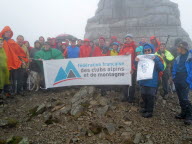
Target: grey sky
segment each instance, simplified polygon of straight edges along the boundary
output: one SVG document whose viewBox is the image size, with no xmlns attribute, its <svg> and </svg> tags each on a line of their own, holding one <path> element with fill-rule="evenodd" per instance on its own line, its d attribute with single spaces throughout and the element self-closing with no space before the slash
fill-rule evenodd
<svg viewBox="0 0 192 144">
<path fill-rule="evenodd" d="M 7 25 L 8 25 L 13 29 L 14 33 L 14 39 L 18 34 L 24 35 L 25 39 L 30 41 L 31 45 L 33 45 L 33 42 L 38 39 L 39 36 L 44 36 L 45 38 L 50 37 L 55 37 L 60 34 L 65 33 L 71 34 L 80 38 L 83 38 L 85 32 L 85 28 L 87 21 L 87 19 L 93 16 L 97 7 L 99 0 L 1 0 L 1 12 L 3 12 L 1 15 L 0 29 Z M 192 24 L 191 15 L 192 9 L 191 11 L 192 1 L 190 0 L 171 0 L 178 3 L 181 11 L 181 15 L 182 25 L 185 30 L 189 33 L 192 39 Z"/>
</svg>

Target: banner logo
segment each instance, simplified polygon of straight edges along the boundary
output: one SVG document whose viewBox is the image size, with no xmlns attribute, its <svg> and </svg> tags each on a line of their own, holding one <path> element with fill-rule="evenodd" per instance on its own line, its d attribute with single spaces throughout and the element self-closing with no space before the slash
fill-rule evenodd
<svg viewBox="0 0 192 144">
<path fill-rule="evenodd" d="M 58 72 L 57 77 L 56 75 L 55 81 L 53 85 L 55 85 L 59 84 L 63 82 L 72 80 L 81 79 L 81 77 L 79 73 L 71 61 L 69 61 L 65 70 L 61 67 Z"/>
</svg>

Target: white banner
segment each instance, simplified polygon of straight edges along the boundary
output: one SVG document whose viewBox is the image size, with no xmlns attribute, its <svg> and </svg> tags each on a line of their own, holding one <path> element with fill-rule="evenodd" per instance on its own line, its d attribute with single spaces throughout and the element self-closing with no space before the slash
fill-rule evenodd
<svg viewBox="0 0 192 144">
<path fill-rule="evenodd" d="M 84 85 L 131 85 L 131 73 L 130 75 L 131 67 L 131 56 L 110 56 L 108 57 L 99 57 L 83 58 L 71 59 L 53 60 L 43 61 L 44 69 L 45 80 L 46 88 L 61 87 L 67 86 Z"/>
<path fill-rule="evenodd" d="M 153 58 L 156 56 L 152 54 L 148 55 L 140 55 L 136 57 L 140 59 L 139 60 L 137 70 L 137 81 L 142 80 L 152 79 L 153 77 L 154 66 L 155 64 L 153 60 Z"/>
</svg>

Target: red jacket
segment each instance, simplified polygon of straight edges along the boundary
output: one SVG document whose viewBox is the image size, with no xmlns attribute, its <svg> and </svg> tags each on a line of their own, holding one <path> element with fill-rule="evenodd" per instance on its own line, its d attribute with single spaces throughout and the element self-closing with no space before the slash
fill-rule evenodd
<svg viewBox="0 0 192 144">
<path fill-rule="evenodd" d="M 129 44 L 127 44 L 125 43 L 123 48 L 120 50 L 119 55 L 126 55 L 127 53 L 131 54 L 131 56 L 132 62 L 131 60 L 132 65 L 132 69 L 135 70 L 136 70 L 134 63 L 136 54 L 135 53 L 136 46 L 134 41 Z"/>
<path fill-rule="evenodd" d="M 159 51 L 160 50 L 160 46 L 161 42 L 154 36 L 152 36 L 151 38 L 150 36 L 150 41 L 155 40 L 157 44 L 157 46 L 155 46 L 155 52 Z"/>
<path fill-rule="evenodd" d="M 110 56 L 110 51 L 108 50 L 109 51 L 105 54 L 103 54 L 103 50 L 98 46 L 96 46 L 93 53 L 92 57 L 96 57 L 105 56 Z"/>
<path fill-rule="evenodd" d="M 89 57 L 91 57 L 91 53 L 92 49 L 91 46 L 82 45 L 80 48 L 80 58 Z"/>
</svg>

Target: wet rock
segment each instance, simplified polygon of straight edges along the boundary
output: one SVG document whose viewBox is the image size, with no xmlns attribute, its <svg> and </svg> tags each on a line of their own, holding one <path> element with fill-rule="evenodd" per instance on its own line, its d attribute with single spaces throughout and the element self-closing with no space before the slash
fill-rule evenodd
<svg viewBox="0 0 192 144">
<path fill-rule="evenodd" d="M 98 103 L 100 104 L 98 105 L 104 106 L 108 105 L 109 102 L 108 99 L 107 99 L 104 97 L 100 97 Z"/>
<path fill-rule="evenodd" d="M 97 109 L 97 115 L 102 117 L 103 115 L 104 117 L 109 109 L 109 106 L 107 105 L 108 106 L 101 107 Z"/>
<path fill-rule="evenodd" d="M 54 117 L 50 112 L 49 114 L 45 115 L 44 120 L 45 118 L 45 124 L 49 125 L 55 123 L 59 123 L 59 117 L 58 119 L 55 115 Z"/>
<path fill-rule="evenodd" d="M 142 136 L 142 134 L 141 133 L 137 133 L 135 136 L 134 140 L 134 144 L 139 144 L 141 140 Z"/>
<path fill-rule="evenodd" d="M 67 106 L 60 109 L 59 112 L 61 114 L 66 114 L 70 113 L 71 107 L 71 105 L 67 105 Z"/>
<path fill-rule="evenodd" d="M 21 144 L 29 144 L 28 138 L 24 138 L 18 143 Z"/>
<path fill-rule="evenodd" d="M 80 105 L 75 106 L 77 107 L 72 107 L 71 111 L 71 115 L 75 117 L 79 117 L 83 114 L 84 110 L 84 107 Z"/>
<path fill-rule="evenodd" d="M 38 106 L 37 111 L 34 113 L 37 115 L 44 113 L 46 110 L 46 105 L 44 104 L 40 104 L 42 105 Z"/>
<path fill-rule="evenodd" d="M 17 120 L 12 118 L 9 118 L 5 120 L 0 120 L 0 127 L 5 128 L 12 128 L 17 126 L 18 122 Z"/>
<path fill-rule="evenodd" d="M 13 136 L 8 139 L 7 140 L 7 144 L 19 144 L 22 140 L 23 138 L 19 136 Z"/>
<path fill-rule="evenodd" d="M 95 135 L 101 133 L 103 128 L 102 126 L 96 123 L 90 123 L 89 126 L 90 131 Z"/>
<path fill-rule="evenodd" d="M 116 129 L 116 125 L 112 123 L 108 123 L 110 124 L 106 124 L 105 129 L 104 129 L 107 134 L 112 135 L 115 133 Z"/>
</svg>

